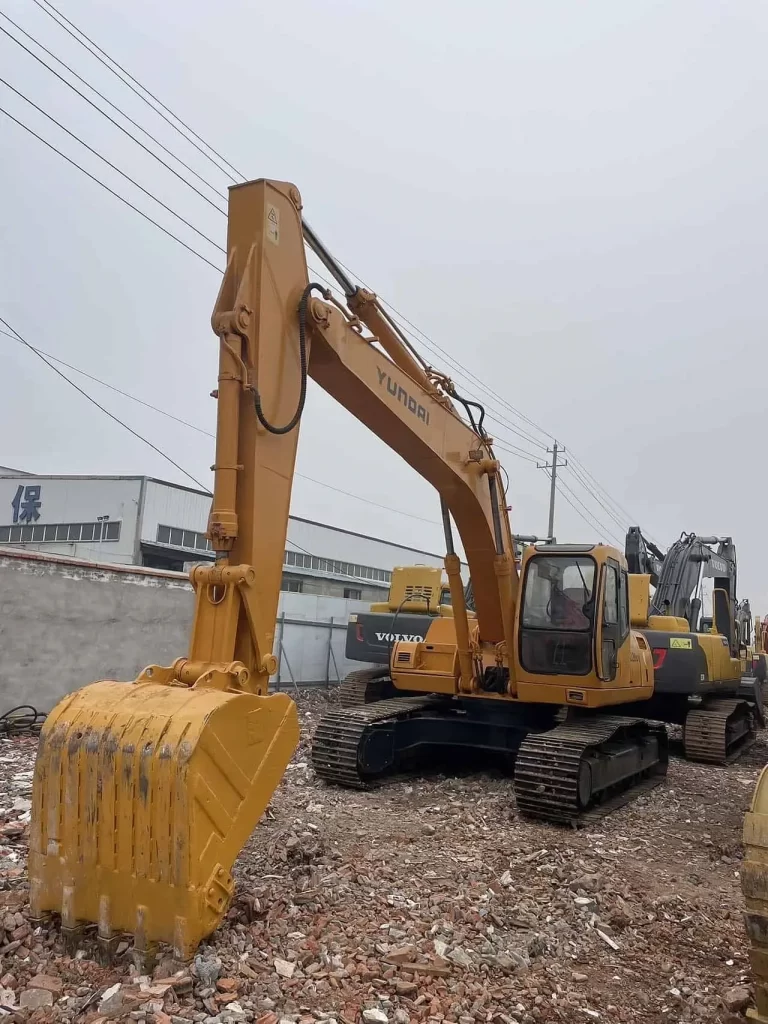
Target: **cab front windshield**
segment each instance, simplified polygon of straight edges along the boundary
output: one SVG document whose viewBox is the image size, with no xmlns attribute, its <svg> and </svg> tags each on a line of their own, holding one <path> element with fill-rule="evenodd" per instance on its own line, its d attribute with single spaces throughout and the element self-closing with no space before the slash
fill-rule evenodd
<svg viewBox="0 0 768 1024">
<path fill-rule="evenodd" d="M 592 621 L 595 565 L 590 557 L 536 556 L 529 563 L 526 579 L 523 612 L 523 626 L 546 629 L 590 630 Z"/>
<path fill-rule="evenodd" d="M 594 616 L 596 567 L 592 557 L 579 555 L 552 555 L 538 554 L 530 560 L 526 569 L 522 611 L 520 652 L 523 668 L 536 673 L 586 674 L 590 671 L 592 660 L 592 632 Z"/>
</svg>

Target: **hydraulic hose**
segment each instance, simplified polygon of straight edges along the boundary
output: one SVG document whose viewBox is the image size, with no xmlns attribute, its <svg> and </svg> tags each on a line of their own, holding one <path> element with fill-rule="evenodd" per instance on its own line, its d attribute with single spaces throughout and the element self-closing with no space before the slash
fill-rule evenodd
<svg viewBox="0 0 768 1024">
<path fill-rule="evenodd" d="M 308 364 L 306 338 L 306 321 L 308 302 L 313 290 L 319 291 L 327 300 L 330 296 L 328 290 L 316 283 L 309 283 L 303 291 L 298 308 L 299 328 L 300 373 L 301 377 L 299 398 L 296 410 L 289 422 L 281 426 L 276 426 L 268 421 L 263 411 L 261 397 L 257 387 L 253 388 L 253 398 L 256 415 L 262 426 L 270 433 L 277 435 L 283 435 L 288 433 L 296 427 L 302 415 L 306 398 Z"/>
</svg>

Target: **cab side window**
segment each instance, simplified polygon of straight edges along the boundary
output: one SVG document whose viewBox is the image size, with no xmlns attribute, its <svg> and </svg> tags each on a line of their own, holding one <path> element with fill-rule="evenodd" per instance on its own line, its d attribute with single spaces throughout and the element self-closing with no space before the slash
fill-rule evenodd
<svg viewBox="0 0 768 1024">
<path fill-rule="evenodd" d="M 619 621 L 619 589 L 618 574 L 616 569 L 610 565 L 606 567 L 605 588 L 605 595 L 603 615 L 603 624 L 608 626 L 617 625 Z"/>
<path fill-rule="evenodd" d="M 628 587 L 628 578 L 626 570 L 621 570 L 619 590 L 619 620 L 620 638 L 621 642 L 628 635 L 630 627 L 629 610 Z"/>
</svg>

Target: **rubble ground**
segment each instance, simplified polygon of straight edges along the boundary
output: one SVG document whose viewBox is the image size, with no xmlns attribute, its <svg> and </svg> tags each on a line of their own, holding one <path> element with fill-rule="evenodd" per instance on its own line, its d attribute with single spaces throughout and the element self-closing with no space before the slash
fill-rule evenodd
<svg viewBox="0 0 768 1024">
<path fill-rule="evenodd" d="M 739 877 L 743 817 L 768 752 L 764 736 L 741 760 L 725 768 L 696 765 L 672 758 L 666 783 L 611 815 L 592 831 L 576 831 L 527 822 L 517 816 L 510 778 L 492 772 L 400 778 L 363 793 L 329 787 L 315 779 L 310 763 L 309 737 L 330 695 L 312 690 L 298 695 L 303 740 L 268 811 L 236 863 L 237 892 L 225 921 L 189 966 L 161 959 L 152 977 L 139 975 L 126 940 L 112 968 L 97 965 L 88 934 L 74 957 L 66 956 L 55 921 L 33 931 L 27 917 L 26 853 L 35 738 L 17 737 L 0 741 L 0 1022 L 131 1020 L 148 1024 L 278 1022 L 512 1024 L 558 1021 L 659 1022 L 704 1021 L 737 1024 L 751 994 Z"/>
</svg>

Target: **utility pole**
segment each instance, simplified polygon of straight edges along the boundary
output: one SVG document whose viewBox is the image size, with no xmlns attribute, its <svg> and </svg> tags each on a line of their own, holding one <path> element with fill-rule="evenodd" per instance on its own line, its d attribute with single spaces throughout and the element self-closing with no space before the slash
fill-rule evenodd
<svg viewBox="0 0 768 1024">
<path fill-rule="evenodd" d="M 556 489 L 557 469 L 562 468 L 568 465 L 567 460 L 558 463 L 558 453 L 563 451 L 555 440 L 552 448 L 547 448 L 547 453 L 552 455 L 552 459 L 551 463 L 537 464 L 537 468 L 548 470 L 551 482 L 549 511 L 548 532 L 548 537 L 554 541 L 554 521 Z"/>
</svg>

